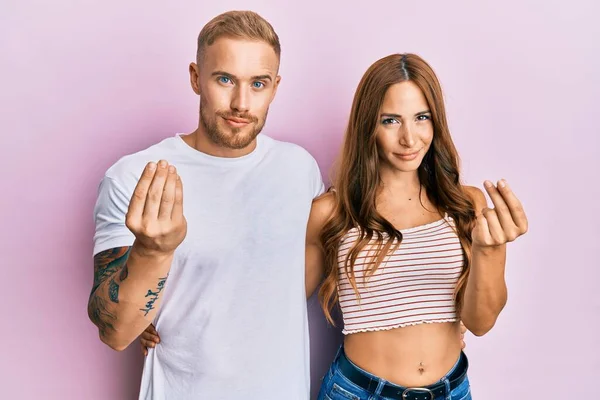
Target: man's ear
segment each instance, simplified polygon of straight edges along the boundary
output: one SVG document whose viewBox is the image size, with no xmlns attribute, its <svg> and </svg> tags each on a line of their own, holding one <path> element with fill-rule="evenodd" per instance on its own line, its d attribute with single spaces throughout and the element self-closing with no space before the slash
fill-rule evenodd
<svg viewBox="0 0 600 400">
<path fill-rule="evenodd" d="M 281 76 L 277 75 L 274 82 L 274 88 L 271 99 L 271 103 L 273 101 L 276 94 L 281 80 Z"/>
<path fill-rule="evenodd" d="M 201 91 L 199 81 L 199 77 L 200 73 L 198 65 L 193 62 L 189 64 L 190 83 L 193 90 L 197 95 L 201 95 Z"/>
</svg>

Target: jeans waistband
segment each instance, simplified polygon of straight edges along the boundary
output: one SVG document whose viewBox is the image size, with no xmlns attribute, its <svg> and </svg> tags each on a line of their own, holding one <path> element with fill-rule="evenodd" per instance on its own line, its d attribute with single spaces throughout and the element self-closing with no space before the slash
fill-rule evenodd
<svg viewBox="0 0 600 400">
<path fill-rule="evenodd" d="M 364 370 L 357 366 L 348 359 L 341 346 L 336 359 L 336 364 L 340 371 L 347 379 L 368 392 L 393 399 L 410 400 L 432 400 L 437 397 L 445 396 L 452 390 L 461 384 L 467 375 L 468 365 L 468 360 L 463 351 L 455 364 L 440 381 L 430 385 L 422 387 L 404 387 L 390 383 Z"/>
</svg>

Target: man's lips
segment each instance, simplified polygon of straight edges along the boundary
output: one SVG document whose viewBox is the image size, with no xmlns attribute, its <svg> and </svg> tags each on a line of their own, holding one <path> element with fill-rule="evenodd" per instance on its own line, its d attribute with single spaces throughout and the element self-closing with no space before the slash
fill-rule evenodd
<svg viewBox="0 0 600 400">
<path fill-rule="evenodd" d="M 247 119 L 235 117 L 223 117 L 227 124 L 234 127 L 241 127 L 245 126 L 251 122 L 253 122 L 249 119 Z"/>
</svg>

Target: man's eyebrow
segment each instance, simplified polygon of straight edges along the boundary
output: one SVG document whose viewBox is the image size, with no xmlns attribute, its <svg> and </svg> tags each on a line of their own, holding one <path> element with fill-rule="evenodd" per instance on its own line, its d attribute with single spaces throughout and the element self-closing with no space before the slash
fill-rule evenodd
<svg viewBox="0 0 600 400">
<path fill-rule="evenodd" d="M 270 75 L 266 74 L 262 75 L 254 76 L 250 79 L 255 80 L 267 80 L 272 81 L 272 77 Z"/>
<path fill-rule="evenodd" d="M 233 80 L 239 80 L 237 79 L 239 78 L 232 74 L 228 73 L 227 72 L 218 70 L 219 71 L 215 71 L 210 75 L 213 76 L 224 76 Z M 264 74 L 262 75 L 253 76 L 252 75 L 251 80 L 267 80 L 271 81 L 273 80 L 270 74 Z"/>
<path fill-rule="evenodd" d="M 228 73 L 224 71 L 215 71 L 210 75 L 213 76 L 224 76 L 234 80 L 238 78 L 235 75 Z"/>
</svg>

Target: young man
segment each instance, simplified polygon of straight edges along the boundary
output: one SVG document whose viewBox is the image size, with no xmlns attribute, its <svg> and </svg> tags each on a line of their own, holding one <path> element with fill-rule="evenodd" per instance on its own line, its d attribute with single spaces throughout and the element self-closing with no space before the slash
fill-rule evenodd
<svg viewBox="0 0 600 400">
<path fill-rule="evenodd" d="M 101 340 L 115 350 L 125 349 L 153 322 L 161 334 L 161 344 L 145 358 L 140 399 L 205 399 L 209 400 L 268 399 L 308 400 L 309 396 L 309 359 L 308 328 L 304 279 L 306 226 L 312 200 L 324 191 L 319 166 L 308 152 L 296 145 L 278 141 L 260 134 L 279 83 L 280 40 L 270 24 L 254 12 L 230 12 L 217 16 L 204 27 L 199 35 L 197 61 L 189 66 L 191 86 L 200 99 L 199 127 L 192 134 L 172 136 L 142 151 L 124 157 L 109 168 L 101 182 L 95 210 L 94 262 L 95 278 L 88 309 L 91 320 L 98 326 Z"/>
</svg>

